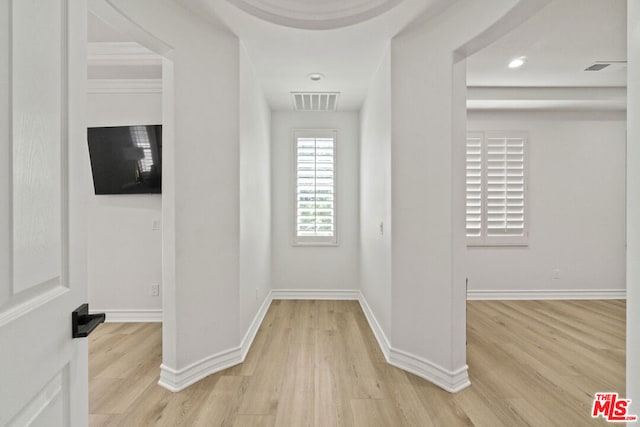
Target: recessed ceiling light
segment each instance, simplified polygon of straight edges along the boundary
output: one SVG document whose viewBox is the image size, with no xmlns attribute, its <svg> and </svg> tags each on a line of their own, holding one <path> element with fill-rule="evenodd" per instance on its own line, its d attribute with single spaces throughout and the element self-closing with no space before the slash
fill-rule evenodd
<svg viewBox="0 0 640 427">
<path fill-rule="evenodd" d="M 521 67 L 525 63 L 526 59 L 526 57 L 525 56 L 521 56 L 513 59 L 511 61 L 508 65 L 509 68 L 513 68 L 512 69 Z"/>
<path fill-rule="evenodd" d="M 312 73 L 308 75 L 309 79 L 313 81 L 317 81 L 321 80 L 324 76 L 323 74 L 319 73 Z"/>
</svg>

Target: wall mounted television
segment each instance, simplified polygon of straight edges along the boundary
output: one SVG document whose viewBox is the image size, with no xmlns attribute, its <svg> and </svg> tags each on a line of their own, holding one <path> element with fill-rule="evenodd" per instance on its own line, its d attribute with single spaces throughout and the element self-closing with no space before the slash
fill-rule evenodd
<svg viewBox="0 0 640 427">
<path fill-rule="evenodd" d="M 88 128 L 88 143 L 95 195 L 124 194 L 148 194 L 161 193 L 162 167 L 162 125 L 134 125 L 129 126 L 95 127 Z"/>
</svg>

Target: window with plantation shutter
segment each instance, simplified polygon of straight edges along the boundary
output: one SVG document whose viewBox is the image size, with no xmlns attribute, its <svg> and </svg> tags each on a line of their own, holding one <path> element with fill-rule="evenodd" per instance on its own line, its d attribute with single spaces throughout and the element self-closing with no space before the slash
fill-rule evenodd
<svg viewBox="0 0 640 427">
<path fill-rule="evenodd" d="M 527 134 L 522 132 L 471 132 L 467 134 L 466 153 L 466 237 L 469 245 L 526 245 L 528 240 L 526 193 L 527 186 L 526 177 L 526 162 Z"/>
<path fill-rule="evenodd" d="M 333 245 L 337 244 L 336 200 L 336 150 L 337 132 L 333 130 L 300 130 L 294 132 L 295 167 L 294 244 L 326 244 Z"/>
</svg>

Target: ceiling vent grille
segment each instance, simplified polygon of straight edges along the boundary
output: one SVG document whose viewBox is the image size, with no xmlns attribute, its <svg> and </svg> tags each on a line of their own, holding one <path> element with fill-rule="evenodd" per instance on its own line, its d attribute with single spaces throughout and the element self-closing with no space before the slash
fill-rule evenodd
<svg viewBox="0 0 640 427">
<path fill-rule="evenodd" d="M 595 71 L 593 72 L 602 71 L 606 71 L 608 72 L 613 71 L 618 71 L 626 68 L 628 62 L 624 61 L 596 61 L 591 65 L 583 71 Z"/>
<path fill-rule="evenodd" d="M 332 112 L 337 110 L 337 107 L 339 92 L 291 92 L 295 112 L 296 111 Z"/>
</svg>

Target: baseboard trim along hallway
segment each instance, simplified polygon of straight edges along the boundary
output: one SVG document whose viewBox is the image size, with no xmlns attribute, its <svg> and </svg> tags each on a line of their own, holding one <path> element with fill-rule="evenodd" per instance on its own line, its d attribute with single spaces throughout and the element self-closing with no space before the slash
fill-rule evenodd
<svg viewBox="0 0 640 427">
<path fill-rule="evenodd" d="M 387 363 L 416 375 L 450 392 L 457 392 L 470 385 L 468 374 L 468 369 L 466 365 L 454 371 L 450 371 L 430 361 L 405 351 L 393 348 L 384 333 L 368 304 L 363 294 L 358 290 L 323 290 L 319 289 L 311 290 L 272 289 L 266 297 L 244 336 L 240 346 L 209 356 L 178 370 L 161 364 L 160 379 L 158 384 L 173 392 L 178 392 L 210 375 L 238 364 L 243 363 L 259 328 L 273 300 L 358 300 L 362 309 Z"/>
<path fill-rule="evenodd" d="M 626 290 L 622 289 L 602 290 L 598 289 L 586 290 L 577 290 L 572 290 L 472 290 L 467 291 L 467 300 L 597 300 L 620 299 L 626 299 Z"/>
<path fill-rule="evenodd" d="M 178 392 L 212 374 L 239 364 L 245 361 L 248 352 L 270 306 L 273 299 L 271 291 L 266 297 L 244 336 L 241 346 L 227 350 L 205 358 L 182 369 L 176 370 L 162 364 L 160 368 L 161 369 L 159 385 L 173 392 Z"/>
<path fill-rule="evenodd" d="M 355 300 L 359 301 L 379 344 L 385 355 L 389 355 L 386 350 L 390 349 L 390 345 L 381 340 L 380 336 L 382 332 L 364 298 L 359 290 L 318 290 L 274 289 L 265 299 L 260 309 L 245 336 L 242 342 L 243 355 L 248 351 L 247 343 L 251 343 L 270 304 L 271 300 L 299 299 L 304 300 L 314 299 L 321 300 Z M 626 289 L 602 290 L 587 290 L 468 290 L 467 295 L 468 300 L 595 300 L 626 299 Z M 163 309 L 92 309 L 90 313 L 106 313 L 106 322 L 123 323 L 133 323 L 162 322 Z M 260 319 L 260 323 L 256 324 L 256 319 Z"/>
<path fill-rule="evenodd" d="M 468 374 L 468 366 L 466 365 L 455 371 L 450 371 L 432 362 L 408 352 L 393 348 L 383 331 L 365 298 L 364 294 L 360 293 L 359 302 L 371 329 L 385 357 L 387 363 L 411 373 L 429 381 L 447 391 L 454 393 L 462 390 L 470 385 Z"/>
<path fill-rule="evenodd" d="M 359 290 L 325 289 L 304 290 L 296 289 L 274 289 L 271 291 L 272 299 L 277 300 L 287 300 L 291 299 L 308 300 L 359 300 L 361 294 Z"/>
</svg>

